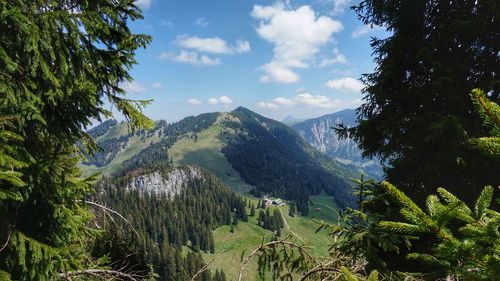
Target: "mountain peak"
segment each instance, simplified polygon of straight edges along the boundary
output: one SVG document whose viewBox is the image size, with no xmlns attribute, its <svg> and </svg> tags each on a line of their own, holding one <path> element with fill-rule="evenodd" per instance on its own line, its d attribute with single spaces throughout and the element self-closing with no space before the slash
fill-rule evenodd
<svg viewBox="0 0 500 281">
<path fill-rule="evenodd" d="M 249 113 L 254 113 L 254 112 L 247 108 L 242 106 L 238 106 L 237 108 L 232 111 L 233 112 L 239 112 L 246 113 L 244 112 Z"/>
</svg>

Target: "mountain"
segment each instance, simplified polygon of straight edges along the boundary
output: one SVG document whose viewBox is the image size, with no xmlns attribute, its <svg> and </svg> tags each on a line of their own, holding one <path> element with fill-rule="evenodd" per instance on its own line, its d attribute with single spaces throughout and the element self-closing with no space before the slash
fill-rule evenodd
<svg viewBox="0 0 500 281">
<path fill-rule="evenodd" d="M 342 163 L 356 166 L 363 169 L 370 176 L 379 179 L 383 176 L 382 166 L 378 160 L 374 159 L 366 159 L 362 157 L 361 151 L 355 141 L 351 138 L 343 139 L 339 139 L 335 131 L 332 127 L 336 127 L 338 124 L 342 123 L 350 127 L 355 126 L 356 122 L 356 111 L 353 109 L 346 109 L 341 111 L 301 122 L 292 126 L 292 128 L 310 144 L 320 151 Z"/>
<path fill-rule="evenodd" d="M 95 215 L 101 219 L 96 221 L 102 232 L 94 246 L 93 252 L 98 256 L 108 254 L 111 263 L 123 266 L 122 270 L 132 270 L 145 273 L 153 270 L 159 280 L 188 280 L 205 266 L 201 253 L 215 254 L 215 243 L 213 230 L 223 226 L 230 226 L 235 220 L 248 221 L 246 201 L 223 184 L 219 179 L 203 169 L 188 166 L 176 167 L 163 163 L 158 163 L 159 165 L 147 167 L 138 167 L 131 170 L 125 169 L 121 175 L 105 176 L 97 184 L 98 192 L 91 197 L 92 202 L 99 202 L 126 218 L 126 224 L 121 221 L 108 221 L 106 216 L 101 217 L 98 210 Z M 199 280 L 225 280 L 225 278 L 215 278 L 219 273 L 219 269 L 211 269 Z"/>
<path fill-rule="evenodd" d="M 242 192 L 251 192 L 256 195 L 269 194 L 296 201 L 298 211 L 306 214 L 308 210 L 308 197 L 323 191 L 335 197 L 338 205 L 342 207 L 352 205 L 351 189 L 346 179 L 359 174 L 355 167 L 342 164 L 322 154 L 311 146 L 291 128 L 277 121 L 258 115 L 242 106 L 231 112 L 217 112 L 188 117 L 171 125 L 164 121 L 157 121 L 152 131 L 140 131 L 134 134 L 128 132 L 126 123 L 103 123 L 107 128 L 107 132 L 98 126 L 92 130 L 98 133 L 97 142 L 104 149 L 83 163 L 87 173 L 101 171 L 105 174 L 118 173 L 124 170 L 132 170 L 156 165 L 159 161 L 176 165 L 194 165 L 202 167 L 213 173 L 234 190 Z"/>
<path fill-rule="evenodd" d="M 303 119 L 296 118 L 291 115 L 287 115 L 281 122 L 286 125 L 291 126 L 299 123 L 305 120 Z"/>
</svg>

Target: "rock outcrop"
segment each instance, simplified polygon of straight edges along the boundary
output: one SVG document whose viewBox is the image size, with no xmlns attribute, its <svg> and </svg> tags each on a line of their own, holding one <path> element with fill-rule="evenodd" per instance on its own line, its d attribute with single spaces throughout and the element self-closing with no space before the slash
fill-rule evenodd
<svg viewBox="0 0 500 281">
<path fill-rule="evenodd" d="M 166 173 L 155 172 L 142 175 L 132 178 L 127 185 L 127 190 L 138 190 L 143 193 L 159 195 L 172 196 L 179 195 L 190 181 L 203 179 L 203 174 L 200 168 L 188 166 L 190 167 L 174 168 Z"/>
</svg>

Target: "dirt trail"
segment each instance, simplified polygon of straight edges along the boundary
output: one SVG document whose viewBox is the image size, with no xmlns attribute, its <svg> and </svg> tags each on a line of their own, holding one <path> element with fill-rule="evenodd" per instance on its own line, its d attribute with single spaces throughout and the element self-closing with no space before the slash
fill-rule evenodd
<svg viewBox="0 0 500 281">
<path fill-rule="evenodd" d="M 285 216 L 284 216 L 282 211 L 281 210 L 280 208 L 280 213 L 284 223 L 289 232 L 291 233 L 300 240 L 305 243 L 305 241 L 297 234 L 293 231 L 291 229 L 288 224 L 286 218 L 285 220 Z"/>
</svg>

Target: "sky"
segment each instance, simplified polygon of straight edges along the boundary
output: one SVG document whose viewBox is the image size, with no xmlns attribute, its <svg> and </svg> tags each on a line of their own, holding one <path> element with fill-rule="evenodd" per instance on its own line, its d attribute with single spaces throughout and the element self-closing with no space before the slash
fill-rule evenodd
<svg viewBox="0 0 500 281">
<path fill-rule="evenodd" d="M 301 119 L 317 117 L 347 108 L 356 108 L 362 101 L 362 84 L 359 80 L 361 74 L 373 72 L 375 65 L 371 56 L 372 52 L 369 44 L 371 36 L 382 37 L 387 33 L 381 28 L 364 26 L 349 7 L 357 2 L 353 0 L 274 1 L 224 0 L 136 0 L 136 4 L 143 10 L 145 19 L 131 23 L 132 32 L 150 34 L 154 39 L 148 47 L 137 52 L 137 64 L 131 70 L 133 81 L 124 83 L 122 87 L 127 91 L 129 99 L 155 99 L 144 112 L 154 120 L 162 119 L 173 122 L 190 115 L 218 111 L 229 111 L 239 106 L 244 106 L 265 116 L 279 120 L 289 115 Z"/>
</svg>

